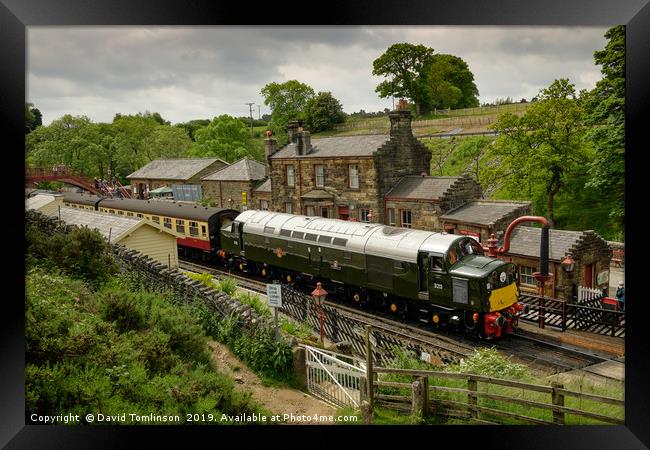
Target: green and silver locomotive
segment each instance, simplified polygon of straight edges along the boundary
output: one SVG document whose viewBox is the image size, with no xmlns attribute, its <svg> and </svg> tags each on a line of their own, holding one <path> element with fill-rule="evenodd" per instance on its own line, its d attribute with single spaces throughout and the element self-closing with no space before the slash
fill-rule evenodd
<svg viewBox="0 0 650 450">
<path fill-rule="evenodd" d="M 407 315 L 437 326 L 453 326 L 487 338 L 498 337 L 514 329 L 523 306 L 518 303 L 517 274 L 514 264 L 486 256 L 480 244 L 470 237 L 381 225 L 263 211 L 250 210 L 240 213 L 232 223 L 222 228 L 220 257 L 232 268 L 289 283 L 300 282 L 309 286 L 320 280 L 329 291 L 355 302 L 377 304 L 396 314 Z"/>
</svg>

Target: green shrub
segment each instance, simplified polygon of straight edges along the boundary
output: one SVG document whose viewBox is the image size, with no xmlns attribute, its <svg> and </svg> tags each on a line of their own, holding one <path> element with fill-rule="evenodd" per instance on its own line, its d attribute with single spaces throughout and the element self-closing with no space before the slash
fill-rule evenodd
<svg viewBox="0 0 650 450">
<path fill-rule="evenodd" d="M 242 303 L 252 307 L 258 314 L 264 317 L 270 318 L 272 315 L 270 307 L 260 299 L 259 295 L 249 292 L 241 292 L 236 296 Z"/>
<path fill-rule="evenodd" d="M 108 322 L 114 322 L 118 331 L 122 333 L 132 330 L 139 330 L 145 327 L 146 322 L 145 311 L 142 302 L 142 296 L 125 290 L 116 290 L 104 291 L 101 295 L 101 317 Z"/>
<path fill-rule="evenodd" d="M 531 378 L 528 368 L 524 365 L 512 362 L 508 359 L 501 356 L 495 348 L 480 348 L 474 350 L 474 352 L 469 358 L 462 360 L 460 364 L 449 366 L 448 370 L 464 373 L 471 373 L 496 378 L 519 380 L 525 380 Z"/>
<path fill-rule="evenodd" d="M 204 272 L 199 274 L 200 273 L 194 273 L 190 272 L 185 274 L 190 278 L 198 281 L 206 286 L 219 291 L 219 286 L 214 280 L 213 276 L 209 274 Z"/>
<path fill-rule="evenodd" d="M 223 292 L 232 297 L 235 293 L 237 290 L 237 285 L 235 280 L 231 278 L 223 278 L 219 283 L 219 290 Z"/>
</svg>

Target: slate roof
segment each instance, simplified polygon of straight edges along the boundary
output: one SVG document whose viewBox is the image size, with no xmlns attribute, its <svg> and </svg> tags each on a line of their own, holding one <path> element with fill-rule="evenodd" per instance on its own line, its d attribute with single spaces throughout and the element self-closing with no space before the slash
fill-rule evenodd
<svg viewBox="0 0 650 450">
<path fill-rule="evenodd" d="M 181 236 L 164 227 L 156 226 L 146 219 L 121 216 L 93 211 L 73 208 L 63 206 L 60 210 L 61 218 L 67 225 L 86 226 L 91 229 L 96 229 L 104 237 L 108 239 L 110 234 L 110 239 L 112 243 L 117 243 L 129 234 L 142 226 L 151 226 L 174 236 Z"/>
<path fill-rule="evenodd" d="M 55 201 L 54 195 L 42 194 L 40 193 L 32 197 L 26 199 L 25 204 L 25 210 L 39 210 L 50 203 Z"/>
<path fill-rule="evenodd" d="M 540 253 L 541 228 L 537 228 L 522 226 L 518 226 L 511 234 L 509 254 L 534 257 L 539 257 Z M 588 233 L 595 233 L 592 231 L 574 231 L 550 229 L 549 236 L 549 259 L 557 261 L 561 261 L 574 245 L 578 244 L 579 239 Z"/>
<path fill-rule="evenodd" d="M 335 137 L 316 139 L 311 140 L 312 149 L 307 155 L 296 155 L 296 143 L 291 143 L 284 146 L 271 156 L 272 159 L 283 158 L 297 158 L 302 159 L 324 157 L 345 157 L 364 156 L 369 157 L 381 146 L 390 139 L 390 135 L 364 135 L 360 136 L 353 136 Z"/>
<path fill-rule="evenodd" d="M 266 166 L 259 162 L 249 158 L 243 158 L 238 161 L 215 172 L 200 178 L 204 181 L 254 181 L 264 179 L 266 175 Z"/>
<path fill-rule="evenodd" d="M 497 201 L 472 201 L 455 209 L 446 214 L 442 215 L 440 219 L 458 222 L 469 223 L 488 226 L 492 225 L 505 216 L 516 211 L 521 208 L 526 206 L 530 206 L 530 202 L 517 202 L 509 201 L 505 202 Z"/>
<path fill-rule="evenodd" d="M 401 178 L 395 186 L 386 194 L 386 198 L 424 199 L 429 200 L 439 200 L 449 188 L 456 182 L 462 178 L 459 177 L 405 176 Z"/>
<path fill-rule="evenodd" d="M 267 178 L 261 185 L 254 189 L 254 192 L 272 192 L 271 187 L 271 178 Z"/>
<path fill-rule="evenodd" d="M 128 179 L 155 179 L 176 180 L 183 181 L 191 178 L 217 161 L 220 161 L 227 165 L 228 163 L 218 158 L 197 158 L 191 159 L 188 158 L 184 159 L 158 159 L 151 162 L 126 177 Z"/>
</svg>

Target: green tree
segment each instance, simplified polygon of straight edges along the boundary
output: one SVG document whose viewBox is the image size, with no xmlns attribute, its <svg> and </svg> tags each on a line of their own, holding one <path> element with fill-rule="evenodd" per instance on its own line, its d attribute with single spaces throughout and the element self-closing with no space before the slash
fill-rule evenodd
<svg viewBox="0 0 650 450">
<path fill-rule="evenodd" d="M 329 92 L 319 92 L 316 96 L 309 99 L 305 107 L 305 123 L 307 128 L 312 132 L 324 131 L 333 129 L 334 124 L 345 122 L 345 114 L 339 101 Z"/>
<path fill-rule="evenodd" d="M 593 125 L 586 137 L 595 149 L 595 157 L 589 168 L 589 179 L 586 185 L 599 191 L 602 198 L 612 198 L 612 206 L 609 212 L 610 216 L 616 219 L 618 230 L 623 234 L 625 219 L 625 26 L 617 26 L 608 30 L 605 35 L 608 41 L 604 50 L 594 52 L 595 63 L 602 66 L 603 77 L 592 91 L 584 95 L 584 108 L 588 111 L 587 124 Z"/>
<path fill-rule="evenodd" d="M 490 152 L 499 159 L 499 164 L 492 165 L 493 175 L 501 178 L 504 187 L 516 198 L 524 195 L 536 185 L 543 186 L 546 203 L 545 207 L 547 219 L 553 224 L 554 220 L 554 202 L 556 195 L 566 187 L 568 179 L 580 173 L 589 161 L 588 149 L 583 143 L 586 130 L 584 112 L 576 99 L 574 85 L 569 83 L 568 79 L 555 80 L 548 88 L 540 90 L 539 100 L 529 107 L 524 116 L 520 117 L 510 113 L 502 114 L 497 122 L 490 127 L 500 134 Z"/>
<path fill-rule="evenodd" d="M 296 80 L 291 80 L 280 84 L 275 82 L 269 83 L 262 88 L 261 93 L 264 98 L 264 103 L 272 109 L 272 115 L 270 126 L 271 130 L 277 135 L 284 135 L 287 123 L 292 120 L 305 119 L 305 114 L 304 110 L 309 99 L 315 95 L 314 91 L 311 87 Z"/>
<path fill-rule="evenodd" d="M 185 130 L 187 134 L 194 143 L 195 139 L 195 134 L 197 130 L 205 127 L 210 124 L 210 119 L 199 119 L 195 120 L 191 120 L 187 122 L 175 124 L 174 126 Z"/>
<path fill-rule="evenodd" d="M 261 161 L 263 157 L 263 151 L 259 143 L 255 142 L 251 137 L 248 128 L 238 119 L 228 115 L 222 115 L 213 119 L 208 126 L 196 131 L 195 140 L 190 149 L 189 155 L 199 157 L 217 157 L 229 162 L 233 162 L 247 156 Z"/>
<path fill-rule="evenodd" d="M 443 109 L 448 108 L 466 108 L 479 106 L 478 95 L 478 90 L 474 82 L 474 76 L 466 62 L 457 56 L 446 54 L 435 54 L 431 59 L 427 67 L 423 69 L 427 96 L 423 101 L 427 103 L 425 108 L 429 110 L 435 108 Z"/>
<path fill-rule="evenodd" d="M 27 134 L 34 130 L 37 127 L 42 125 L 42 115 L 39 109 L 35 108 L 32 103 L 25 103 L 25 134 Z"/>
<path fill-rule="evenodd" d="M 416 115 L 420 114 L 422 103 L 427 94 L 427 89 L 422 72 L 430 64 L 434 54 L 434 50 L 423 45 L 416 45 L 408 43 L 399 43 L 392 45 L 378 58 L 373 61 L 373 75 L 387 77 L 391 79 L 381 82 L 375 90 L 382 99 L 390 96 L 405 97 L 411 100 L 415 104 Z"/>
</svg>

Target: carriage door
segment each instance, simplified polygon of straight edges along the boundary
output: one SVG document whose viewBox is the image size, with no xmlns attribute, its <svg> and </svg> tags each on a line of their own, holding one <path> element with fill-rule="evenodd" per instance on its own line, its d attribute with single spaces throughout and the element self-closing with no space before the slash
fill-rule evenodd
<svg viewBox="0 0 650 450">
<path fill-rule="evenodd" d="M 244 255 L 244 248 L 243 229 L 244 224 L 243 222 L 239 222 L 238 224 L 237 222 L 238 230 L 238 237 L 240 249 L 240 254 Z"/>
<path fill-rule="evenodd" d="M 419 285 L 418 292 L 419 290 L 418 297 L 422 300 L 429 300 L 428 277 L 429 267 L 429 263 L 428 252 L 418 252 L 418 287 Z"/>
</svg>

